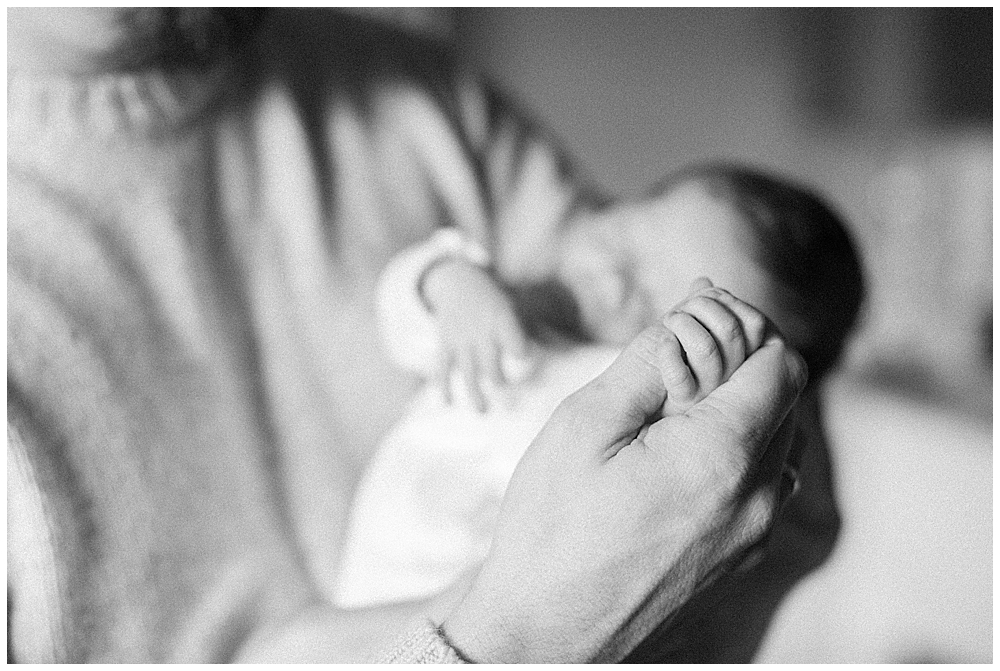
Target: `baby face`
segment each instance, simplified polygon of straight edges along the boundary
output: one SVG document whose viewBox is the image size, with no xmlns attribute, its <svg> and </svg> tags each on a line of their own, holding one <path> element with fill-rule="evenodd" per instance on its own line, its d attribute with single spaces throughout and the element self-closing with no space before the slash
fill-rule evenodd
<svg viewBox="0 0 1000 671">
<path fill-rule="evenodd" d="M 667 195 L 617 208 L 580 224 L 568 237 L 562 270 L 563 278 L 577 297 L 585 324 L 598 339 L 614 342 L 625 342 L 641 329 L 658 319 L 682 299 L 695 279 L 705 277 L 769 315 L 777 287 L 758 267 L 752 257 L 754 240 L 742 215 L 729 203 L 713 196 L 696 181 L 674 187 Z"/>
</svg>

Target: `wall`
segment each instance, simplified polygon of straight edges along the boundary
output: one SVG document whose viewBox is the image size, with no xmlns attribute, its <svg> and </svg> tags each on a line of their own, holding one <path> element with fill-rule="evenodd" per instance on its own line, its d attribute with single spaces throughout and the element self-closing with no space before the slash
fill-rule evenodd
<svg viewBox="0 0 1000 671">
<path fill-rule="evenodd" d="M 540 111 L 579 158 L 605 186 L 620 194 L 634 193 L 675 167 L 705 156 L 733 156 L 783 166 L 795 160 L 794 124 L 789 114 L 787 76 L 774 48 L 760 36 L 765 31 L 751 10 L 737 9 L 709 12 L 699 10 L 596 10 L 499 10 L 462 13 L 458 25 L 458 40 L 469 59 L 480 63 L 533 108 Z"/>
</svg>

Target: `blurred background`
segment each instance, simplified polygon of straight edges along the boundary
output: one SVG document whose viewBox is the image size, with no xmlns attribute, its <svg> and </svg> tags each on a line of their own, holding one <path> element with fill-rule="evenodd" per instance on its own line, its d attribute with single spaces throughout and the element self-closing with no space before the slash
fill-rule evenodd
<svg viewBox="0 0 1000 671">
<path fill-rule="evenodd" d="M 992 44 L 992 8 L 460 9 L 360 9 L 456 45 L 468 64 L 481 69 L 542 118 L 598 184 L 623 197 L 637 194 L 668 172 L 690 162 L 710 158 L 743 160 L 796 177 L 821 191 L 850 222 L 866 265 L 869 287 L 868 309 L 844 364 L 827 389 L 827 428 L 833 444 L 838 490 L 846 525 L 832 561 L 797 588 L 780 612 L 759 657 L 762 662 L 992 662 Z"/>
</svg>

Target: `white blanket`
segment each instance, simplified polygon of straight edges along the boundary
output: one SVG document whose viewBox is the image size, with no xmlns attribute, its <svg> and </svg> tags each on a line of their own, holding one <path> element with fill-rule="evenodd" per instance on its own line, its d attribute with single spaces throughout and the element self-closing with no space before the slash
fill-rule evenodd
<svg viewBox="0 0 1000 671">
<path fill-rule="evenodd" d="M 619 352 L 616 348 L 592 346 L 546 353 L 535 375 L 514 389 L 504 407 L 492 407 L 487 414 L 478 414 L 463 405 L 447 406 L 432 389 L 423 389 L 404 418 L 385 437 L 360 484 L 354 503 L 335 600 L 342 607 L 361 607 L 387 602 L 428 596 L 445 588 L 463 572 L 486 557 L 501 499 L 518 460 L 560 401 L 605 369 Z"/>
</svg>

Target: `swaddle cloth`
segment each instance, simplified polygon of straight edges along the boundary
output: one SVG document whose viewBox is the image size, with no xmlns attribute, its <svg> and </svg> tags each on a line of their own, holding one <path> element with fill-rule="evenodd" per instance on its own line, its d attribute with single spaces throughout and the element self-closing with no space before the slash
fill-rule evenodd
<svg viewBox="0 0 1000 671">
<path fill-rule="evenodd" d="M 505 405 L 493 406 L 487 414 L 477 414 L 465 405 L 447 406 L 433 389 L 424 388 L 402 420 L 386 435 L 361 482 L 355 498 L 334 601 L 342 607 L 359 607 L 429 596 L 441 590 L 485 557 L 505 488 L 520 457 L 562 399 L 585 384 L 607 367 L 618 353 L 618 348 L 587 346 L 545 353 L 533 377 L 516 386 Z"/>
</svg>

